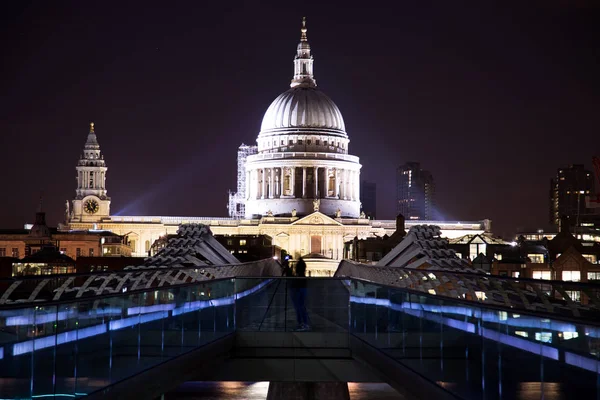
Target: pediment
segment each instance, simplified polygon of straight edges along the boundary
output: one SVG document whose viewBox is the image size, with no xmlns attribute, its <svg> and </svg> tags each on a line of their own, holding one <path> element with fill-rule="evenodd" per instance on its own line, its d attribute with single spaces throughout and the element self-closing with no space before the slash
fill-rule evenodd
<svg viewBox="0 0 600 400">
<path fill-rule="evenodd" d="M 289 237 L 290 235 L 285 232 L 280 232 L 276 234 L 275 237 Z"/>
<path fill-rule="evenodd" d="M 317 211 L 293 222 L 292 225 L 328 225 L 343 226 L 339 222 L 328 216 L 322 213 Z"/>
</svg>

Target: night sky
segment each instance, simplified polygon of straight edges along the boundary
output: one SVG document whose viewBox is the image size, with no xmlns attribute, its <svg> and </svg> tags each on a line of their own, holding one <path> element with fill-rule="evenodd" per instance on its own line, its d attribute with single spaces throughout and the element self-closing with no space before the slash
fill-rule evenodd
<svg viewBox="0 0 600 400">
<path fill-rule="evenodd" d="M 240 143 L 254 144 L 263 115 L 272 100 L 289 87 L 302 16 L 307 15 L 308 38 L 315 61 L 315 76 L 320 89 L 330 96 L 342 111 L 350 140 L 350 153 L 361 157 L 363 179 L 377 182 L 378 218 L 391 219 L 395 214 L 395 168 L 406 161 L 418 161 L 435 175 L 438 211 L 448 219 L 469 220 L 491 218 L 495 233 L 507 235 L 519 229 L 547 226 L 549 181 L 558 167 L 577 162 L 591 167 L 591 156 L 600 154 L 600 52 L 595 29 L 600 20 L 598 2 L 545 0 L 512 2 L 404 1 L 373 3 L 338 2 L 141 2 L 124 5 L 108 2 L 16 2 L 1 5 L 0 166 L 2 177 L 0 204 L 0 228 L 14 228 L 33 220 L 41 191 L 50 225 L 56 225 L 63 217 L 65 201 L 75 196 L 75 167 L 92 120 L 108 166 L 107 185 L 113 215 L 143 215 L 227 216 L 227 190 L 236 187 L 236 150 Z"/>
</svg>

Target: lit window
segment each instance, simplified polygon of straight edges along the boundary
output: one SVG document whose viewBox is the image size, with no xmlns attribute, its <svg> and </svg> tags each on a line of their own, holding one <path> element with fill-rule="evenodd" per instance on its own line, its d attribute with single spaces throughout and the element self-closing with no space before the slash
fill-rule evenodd
<svg viewBox="0 0 600 400">
<path fill-rule="evenodd" d="M 515 278 L 519 278 L 520 276 L 520 271 L 512 271 L 511 274 L 512 277 Z"/>
<path fill-rule="evenodd" d="M 239 243 L 241 245 L 239 246 L 244 246 L 246 245 L 246 241 L 245 239 L 241 239 Z"/>
<path fill-rule="evenodd" d="M 562 274 L 562 280 L 565 281 L 572 281 L 577 282 L 581 280 L 581 275 L 580 271 L 563 271 Z"/>
<path fill-rule="evenodd" d="M 95 249 L 91 248 L 89 250 L 89 256 L 92 257 L 94 256 L 94 250 Z"/>
<path fill-rule="evenodd" d="M 550 332 L 536 332 L 535 335 L 535 339 L 536 341 L 540 341 L 546 343 L 551 343 L 552 341 L 552 333 Z"/>
<path fill-rule="evenodd" d="M 597 261 L 597 259 L 596 255 L 592 254 L 583 254 L 583 257 L 588 261 L 591 263 L 595 264 Z"/>
<path fill-rule="evenodd" d="M 569 290 L 565 291 L 569 297 L 573 302 L 580 302 L 581 300 L 581 292 L 579 291 L 567 291 Z"/>
<path fill-rule="evenodd" d="M 6 255 L 6 248 L 0 248 L 0 257 L 5 257 Z"/>
<path fill-rule="evenodd" d="M 600 272 L 588 272 L 587 275 L 588 280 L 600 280 Z"/>
<path fill-rule="evenodd" d="M 579 337 L 578 336 L 578 332 L 563 332 L 562 335 L 564 340 L 568 340 Z"/>
<path fill-rule="evenodd" d="M 542 254 L 527 254 L 527 256 L 531 261 L 529 262 L 534 263 L 544 263 L 544 255 Z"/>
<path fill-rule="evenodd" d="M 539 270 L 537 271 L 533 271 L 532 273 L 532 277 L 533 279 L 537 279 L 550 280 L 551 278 L 551 272 L 549 271 L 543 271 Z"/>
<path fill-rule="evenodd" d="M 17 248 L 12 248 L 12 257 L 17 258 L 19 258 L 19 249 Z"/>
<path fill-rule="evenodd" d="M 525 337 L 527 338 L 529 336 L 528 333 L 529 332 L 523 331 L 515 331 L 515 334 L 519 336 Z"/>
</svg>

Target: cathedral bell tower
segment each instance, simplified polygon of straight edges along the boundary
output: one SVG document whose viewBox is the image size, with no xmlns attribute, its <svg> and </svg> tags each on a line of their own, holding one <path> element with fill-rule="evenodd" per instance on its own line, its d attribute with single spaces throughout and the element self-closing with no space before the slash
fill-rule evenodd
<svg viewBox="0 0 600 400">
<path fill-rule="evenodd" d="M 68 211 L 68 203 L 67 206 L 67 214 L 69 222 L 98 222 L 103 218 L 109 217 L 110 213 L 110 199 L 107 195 L 106 184 L 106 173 L 107 169 L 94 129 L 94 124 L 92 121 L 83 152 L 76 167 L 77 175 L 76 179 L 77 183 L 76 196 L 72 203 L 72 211 Z"/>
</svg>

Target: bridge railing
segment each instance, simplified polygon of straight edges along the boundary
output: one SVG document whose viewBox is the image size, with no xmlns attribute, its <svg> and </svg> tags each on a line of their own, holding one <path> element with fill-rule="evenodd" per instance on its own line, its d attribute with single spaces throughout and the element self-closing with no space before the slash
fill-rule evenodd
<svg viewBox="0 0 600 400">
<path fill-rule="evenodd" d="M 353 279 L 350 288 L 350 333 L 383 352 L 390 358 L 447 389 L 459 398 L 466 399 L 544 398 L 550 395 L 560 398 L 597 398 L 600 394 L 600 327 L 598 319 L 594 323 L 551 317 L 504 307 L 489 307 L 484 303 L 477 303 Z"/>
<path fill-rule="evenodd" d="M 422 270 L 390 267 L 369 266 L 349 261 L 342 261 L 334 276 L 356 278 L 380 284 L 437 296 L 444 298 L 465 300 L 483 305 L 504 307 L 510 309 L 565 318 L 572 318 L 594 322 L 600 320 L 600 284 L 513 278 L 484 274 L 427 269 Z"/>
<path fill-rule="evenodd" d="M 111 293 L 93 297 L 0 307 L 0 362 L 2 398 L 34 398 L 43 396 L 59 398 L 82 397 L 238 331 L 263 332 L 293 332 L 299 334 L 355 338 L 382 353 L 390 360 L 414 371 L 462 398 L 513 398 L 522 390 L 553 391 L 568 397 L 569 390 L 576 390 L 585 398 L 599 395 L 600 322 L 580 320 L 526 310 L 438 295 L 424 291 L 344 277 L 328 278 L 235 277 L 200 281 L 184 284 L 154 287 L 144 290 Z M 304 310 L 307 318 L 306 327 L 298 317 Z"/>
<path fill-rule="evenodd" d="M 223 278 L 232 278 L 236 276 L 253 276 L 257 277 L 274 276 L 281 276 L 281 265 L 275 260 L 269 259 L 246 263 L 211 266 L 192 266 L 180 268 L 130 267 L 120 271 L 39 276 L 30 276 L 7 278 L 0 279 L 0 306 L 31 304 L 35 303 L 39 304 L 50 301 L 66 301 L 134 291 L 145 291 L 156 288 L 189 284 Z"/>
</svg>

